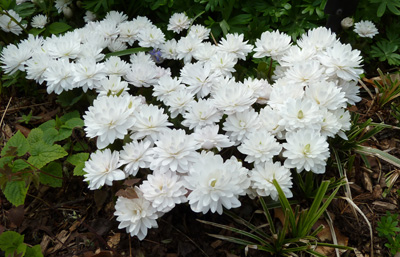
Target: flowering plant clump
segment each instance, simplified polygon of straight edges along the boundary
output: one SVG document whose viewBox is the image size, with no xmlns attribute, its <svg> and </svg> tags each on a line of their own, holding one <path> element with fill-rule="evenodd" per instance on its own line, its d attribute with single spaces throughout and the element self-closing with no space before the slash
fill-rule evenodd
<svg viewBox="0 0 400 257">
<path fill-rule="evenodd" d="M 89 22 L 84 27 L 62 35 L 45 38 L 32 36 L 16 45 L 4 47 L 1 56 L 2 69 L 10 75 L 18 70 L 26 72 L 26 77 L 46 86 L 48 93 L 60 93 L 77 88 L 98 92 L 97 97 L 84 115 L 85 131 L 88 138 L 96 139 L 98 149 L 85 164 L 85 178 L 91 190 L 140 174 L 145 178 L 141 184 L 131 189 L 131 194 L 118 195 L 115 214 L 123 229 L 142 240 L 150 228 L 157 227 L 157 218 L 173 209 L 176 204 L 188 202 L 194 212 L 223 214 L 223 208 L 229 209 L 241 206 L 239 196 L 269 196 L 276 201 L 278 192 L 272 183 L 275 178 L 287 197 L 292 197 L 291 171 L 324 173 L 329 153 L 328 137 L 346 137 L 344 132 L 350 128 L 350 116 L 345 107 L 359 101 L 357 79 L 362 72 L 360 51 L 352 49 L 350 45 L 340 43 L 330 30 L 321 27 L 310 30 L 294 44 L 289 36 L 279 31 L 266 31 L 251 46 L 242 34 L 227 34 L 217 45 L 207 41 L 211 30 L 201 25 L 192 25 L 193 21 L 183 13 L 173 14 L 167 29 L 182 35 L 187 30 L 186 35 L 176 39 L 167 39 L 162 31 L 144 16 L 129 20 L 123 13 L 111 12 L 102 21 Z M 270 58 L 277 62 L 271 81 L 249 77 L 240 82 L 235 79 L 235 64 L 250 58 L 251 53 L 254 58 Z M 123 50 L 133 46 L 148 47 L 150 52 L 140 52 L 124 57 L 105 57 L 105 53 Z M 173 75 L 174 70 L 159 65 L 163 59 L 171 59 L 181 64 L 179 74 Z M 244 156 L 243 160 L 220 154 L 226 148 L 235 148 Z M 137 88 L 151 92 L 153 100 L 139 94 L 133 95 Z M 108 147 L 118 141 L 125 143 L 121 149 L 112 151 Z"/>
</svg>

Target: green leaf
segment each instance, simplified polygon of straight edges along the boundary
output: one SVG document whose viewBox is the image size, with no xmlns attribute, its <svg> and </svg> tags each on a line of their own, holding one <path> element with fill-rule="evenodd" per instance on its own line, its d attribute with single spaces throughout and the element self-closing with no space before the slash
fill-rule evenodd
<svg viewBox="0 0 400 257">
<path fill-rule="evenodd" d="M 39 179 L 39 181 L 43 184 L 50 185 L 48 186 L 55 187 L 61 187 L 63 182 L 62 175 L 62 167 L 60 163 L 56 162 L 51 162 L 46 166 L 41 169 L 44 172 L 40 172 Z"/>
<path fill-rule="evenodd" d="M 229 20 L 228 22 L 230 26 L 234 25 L 243 24 L 247 24 L 251 21 L 253 16 L 250 14 L 242 14 L 235 16 L 230 19 Z"/>
<path fill-rule="evenodd" d="M 29 144 L 27 140 L 23 134 L 19 131 L 14 135 L 12 136 L 6 144 L 1 153 L 2 156 L 5 156 L 7 151 L 10 150 L 10 147 L 16 147 L 17 149 L 17 156 L 23 156 L 29 149 Z"/>
<path fill-rule="evenodd" d="M 50 128 L 46 130 L 44 130 L 43 141 L 48 144 L 52 144 L 55 142 L 63 140 L 71 136 L 72 132 L 72 129 L 66 128 L 61 128 L 58 130 L 54 128 Z"/>
<path fill-rule="evenodd" d="M 67 24 L 62 22 L 55 22 L 51 24 L 46 29 L 52 34 L 59 34 L 65 32 L 71 28 L 72 27 Z"/>
<path fill-rule="evenodd" d="M 85 174 L 85 173 L 83 170 L 85 163 L 88 159 L 89 157 L 89 153 L 76 153 L 78 154 L 71 155 L 65 160 L 75 166 L 73 173 L 76 176 L 81 176 Z"/>
<path fill-rule="evenodd" d="M 80 118 L 80 115 L 78 111 L 72 111 L 74 112 L 69 112 L 65 114 L 61 117 L 59 119 L 62 123 L 66 123 L 69 120 L 75 118 Z"/>
<path fill-rule="evenodd" d="M 0 236 L 0 249 L 4 251 L 5 252 L 5 256 L 24 256 L 25 253 L 27 248 L 27 245 L 23 243 L 24 237 L 24 236 L 19 234 L 19 233 L 12 231 L 5 231 L 7 232 L 3 232 Z"/>
<path fill-rule="evenodd" d="M 14 206 L 18 206 L 24 204 L 24 202 L 29 186 L 26 186 L 26 185 L 25 181 L 11 181 L 7 183 L 3 192 L 8 201 L 14 205 Z"/>
<path fill-rule="evenodd" d="M 384 2 L 382 2 L 379 6 L 377 10 L 377 17 L 382 17 L 386 10 L 386 3 Z"/>
<path fill-rule="evenodd" d="M 40 169 L 46 165 L 46 164 L 63 157 L 67 155 L 68 154 L 61 146 L 56 144 L 54 145 L 50 145 L 43 142 L 38 142 L 32 145 L 31 144 L 31 148 L 30 152 L 31 156 L 28 158 L 28 162 L 34 166 L 36 168 Z"/>
<path fill-rule="evenodd" d="M 38 142 L 43 140 L 43 133 L 42 129 L 38 128 L 33 128 L 29 134 L 27 139 L 30 145 L 32 145 Z"/>
<path fill-rule="evenodd" d="M 356 153 L 368 155 L 377 157 L 395 166 L 400 167 L 400 159 L 386 152 L 382 151 L 378 149 L 360 145 L 358 147 L 354 149 Z"/>
<path fill-rule="evenodd" d="M 105 59 L 109 58 L 111 56 L 121 56 L 130 55 L 139 52 L 144 52 L 152 50 L 152 48 L 139 47 L 137 48 L 132 48 L 120 51 L 108 53 L 105 55 Z"/>
<path fill-rule="evenodd" d="M 227 20 L 221 20 L 223 21 L 219 22 L 219 24 L 222 30 L 224 35 L 228 34 L 228 33 L 230 29 L 230 28 L 227 22 L 225 21 Z"/>
<path fill-rule="evenodd" d="M 24 257 L 43 257 L 43 254 L 42 254 L 40 245 L 36 245 L 32 247 L 27 247 Z"/>
<path fill-rule="evenodd" d="M 30 165 L 25 161 L 21 159 L 18 159 L 14 161 L 12 167 L 12 172 L 16 172 L 21 171 L 25 169 L 30 167 Z"/>
<path fill-rule="evenodd" d="M 15 6 L 14 11 L 16 11 L 18 13 L 21 18 L 24 18 L 32 15 L 35 11 L 35 5 L 33 3 L 27 2 L 25 2 Z"/>
<path fill-rule="evenodd" d="M 400 5 L 392 2 L 389 2 L 387 5 L 388 9 L 394 14 L 396 15 L 400 15 L 400 12 L 398 8 L 396 7 L 400 7 Z"/>
<path fill-rule="evenodd" d="M 1 8 L 6 10 L 13 9 L 16 5 L 16 0 L 1 0 L 0 2 L 0 6 Z"/>
<path fill-rule="evenodd" d="M 41 33 L 47 29 L 45 28 L 40 28 L 42 29 L 36 28 L 31 28 L 29 31 L 29 33 L 35 36 L 39 35 Z"/>
<path fill-rule="evenodd" d="M 80 118 L 72 118 L 65 122 L 65 124 L 60 128 L 66 128 L 71 129 L 76 128 L 80 128 L 84 126 L 84 121 Z"/>
</svg>

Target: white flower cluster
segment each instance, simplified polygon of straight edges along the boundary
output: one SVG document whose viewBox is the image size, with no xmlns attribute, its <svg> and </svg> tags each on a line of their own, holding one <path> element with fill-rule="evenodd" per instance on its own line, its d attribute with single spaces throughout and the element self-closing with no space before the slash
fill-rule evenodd
<svg viewBox="0 0 400 257">
<path fill-rule="evenodd" d="M 18 70 L 26 72 L 27 77 L 47 86 L 48 93 L 59 93 L 76 88 L 96 91 L 98 96 L 84 116 L 86 136 L 96 138 L 98 149 L 85 164 L 85 181 L 89 181 L 89 189 L 95 189 L 137 174 L 142 168 L 152 172 L 135 190 L 138 198 L 130 199 L 120 196 L 117 201 L 115 214 L 123 229 L 143 240 L 149 228 L 157 227 L 156 219 L 173 208 L 177 204 L 188 202 L 193 211 L 222 213 L 224 208 L 228 209 L 240 206 L 239 196 L 268 196 L 277 201 L 278 195 L 272 181 L 277 180 L 287 197 L 292 197 L 291 170 L 324 173 L 329 152 L 327 137 L 345 136 L 344 132 L 350 128 L 350 116 L 344 107 L 359 101 L 357 79 L 362 72 L 360 52 L 338 41 L 328 29 L 318 28 L 308 31 L 293 45 L 289 36 L 278 31 L 264 32 L 252 47 L 241 34 L 229 34 L 216 45 L 207 42 L 210 30 L 200 25 L 192 25 L 187 34 L 179 39 L 166 40 L 164 34 L 145 17 L 138 17 L 129 21 L 123 13 L 110 12 L 103 21 L 90 22 L 84 27 L 57 37 L 41 38 L 32 36 L 17 45 L 8 45 L 1 54 L 2 69 L 10 75 Z M 237 61 L 245 60 L 253 50 L 255 58 L 270 57 L 278 63 L 273 75 L 273 84 L 263 79 L 248 78 L 237 82 L 233 76 Z M 118 51 L 134 45 L 154 48 L 151 54 L 137 53 L 124 60 L 118 57 L 104 58 L 103 50 Z M 179 33 L 190 25 L 190 19 L 183 14 L 173 14 L 167 29 Z M 170 70 L 157 65 L 163 59 L 183 60 L 179 76 L 172 76 Z M 142 95 L 132 95 L 128 92 L 141 87 L 146 88 L 160 104 L 148 104 Z M 243 161 L 233 157 L 225 160 L 219 153 L 223 148 L 235 147 L 244 157 Z M 121 139 L 128 141 L 120 151 L 111 151 L 106 147 Z M 172 119 L 180 121 L 180 129 L 173 127 Z"/>
</svg>

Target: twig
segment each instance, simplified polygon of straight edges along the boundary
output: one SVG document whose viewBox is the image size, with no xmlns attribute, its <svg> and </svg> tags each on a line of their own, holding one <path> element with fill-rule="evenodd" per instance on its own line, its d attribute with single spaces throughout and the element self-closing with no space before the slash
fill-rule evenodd
<svg viewBox="0 0 400 257">
<path fill-rule="evenodd" d="M 52 102 L 46 102 L 44 103 L 34 104 L 20 107 L 12 108 L 11 108 L 7 111 L 14 111 L 22 109 L 29 108 L 37 106 L 39 106 L 51 103 Z M 1 110 L 0 113 L 6 112 L 7 110 L 7 109 L 5 110 Z"/>
<path fill-rule="evenodd" d="M 11 96 L 6 107 L 6 109 L 5 109 L 0 122 L 0 128 L 1 128 L 5 115 L 11 102 L 12 98 Z"/>
<path fill-rule="evenodd" d="M 212 32 L 210 34 L 212 38 L 214 43 L 215 43 L 216 46 L 218 46 L 218 44 Z"/>
</svg>

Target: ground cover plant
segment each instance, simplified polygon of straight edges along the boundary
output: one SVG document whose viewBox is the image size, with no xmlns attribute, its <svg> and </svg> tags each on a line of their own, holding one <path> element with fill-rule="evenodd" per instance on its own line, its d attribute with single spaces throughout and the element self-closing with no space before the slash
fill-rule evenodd
<svg viewBox="0 0 400 257">
<path fill-rule="evenodd" d="M 398 13 L 396 3 L 380 4 L 372 19 L 377 25 L 356 13 L 342 21 L 343 31 L 336 34 L 325 26 L 324 1 L 293 3 L 285 0 L 279 3 L 235 1 L 142 1 L 131 3 L 116 1 L 83 1 L 27 2 L 1 1 L 2 48 L 1 53 L 3 115 L 1 122 L 4 137 L 0 163 L 5 226 L 1 226 L 5 238 L 13 229 L 18 232 L 0 248 L 8 254 L 25 256 L 58 255 L 75 256 L 163 255 L 198 256 L 260 255 L 262 250 L 275 257 L 295 254 L 320 256 L 390 253 L 394 255 L 397 248 L 391 243 L 390 251 L 383 248 L 384 241 L 374 241 L 373 218 L 358 206 L 354 194 L 368 191 L 375 207 L 396 211 L 399 161 L 397 153 L 398 137 L 394 136 L 386 149 L 378 139 L 382 131 L 398 129 L 398 80 L 395 73 L 398 43 L 391 27 L 382 28 L 378 22 L 394 20 Z M 11 105 L 22 93 L 31 96 L 30 110 L 11 123 L 18 132 L 12 133 L 9 108 L 19 111 L 25 108 Z M 368 229 L 351 241 L 339 231 L 350 233 L 343 225 L 353 219 Z M 24 214 L 39 206 L 46 206 L 44 213 L 32 213 L 41 220 L 29 223 Z M 42 220 L 55 209 L 61 226 Z M 37 115 L 35 108 L 44 106 L 55 110 Z M 34 246 L 39 243 L 43 253 L 25 243 L 27 235 Z M 68 193 L 64 202 L 57 204 L 57 198 Z M 230 220 L 225 213 L 240 223 L 225 225 Z M 267 223 L 260 218 L 259 212 L 267 218 Z M 386 62 L 377 66 L 374 60 Z M 377 181 L 373 187 L 371 177 Z M 186 239 L 176 239 L 177 234 Z"/>
</svg>

